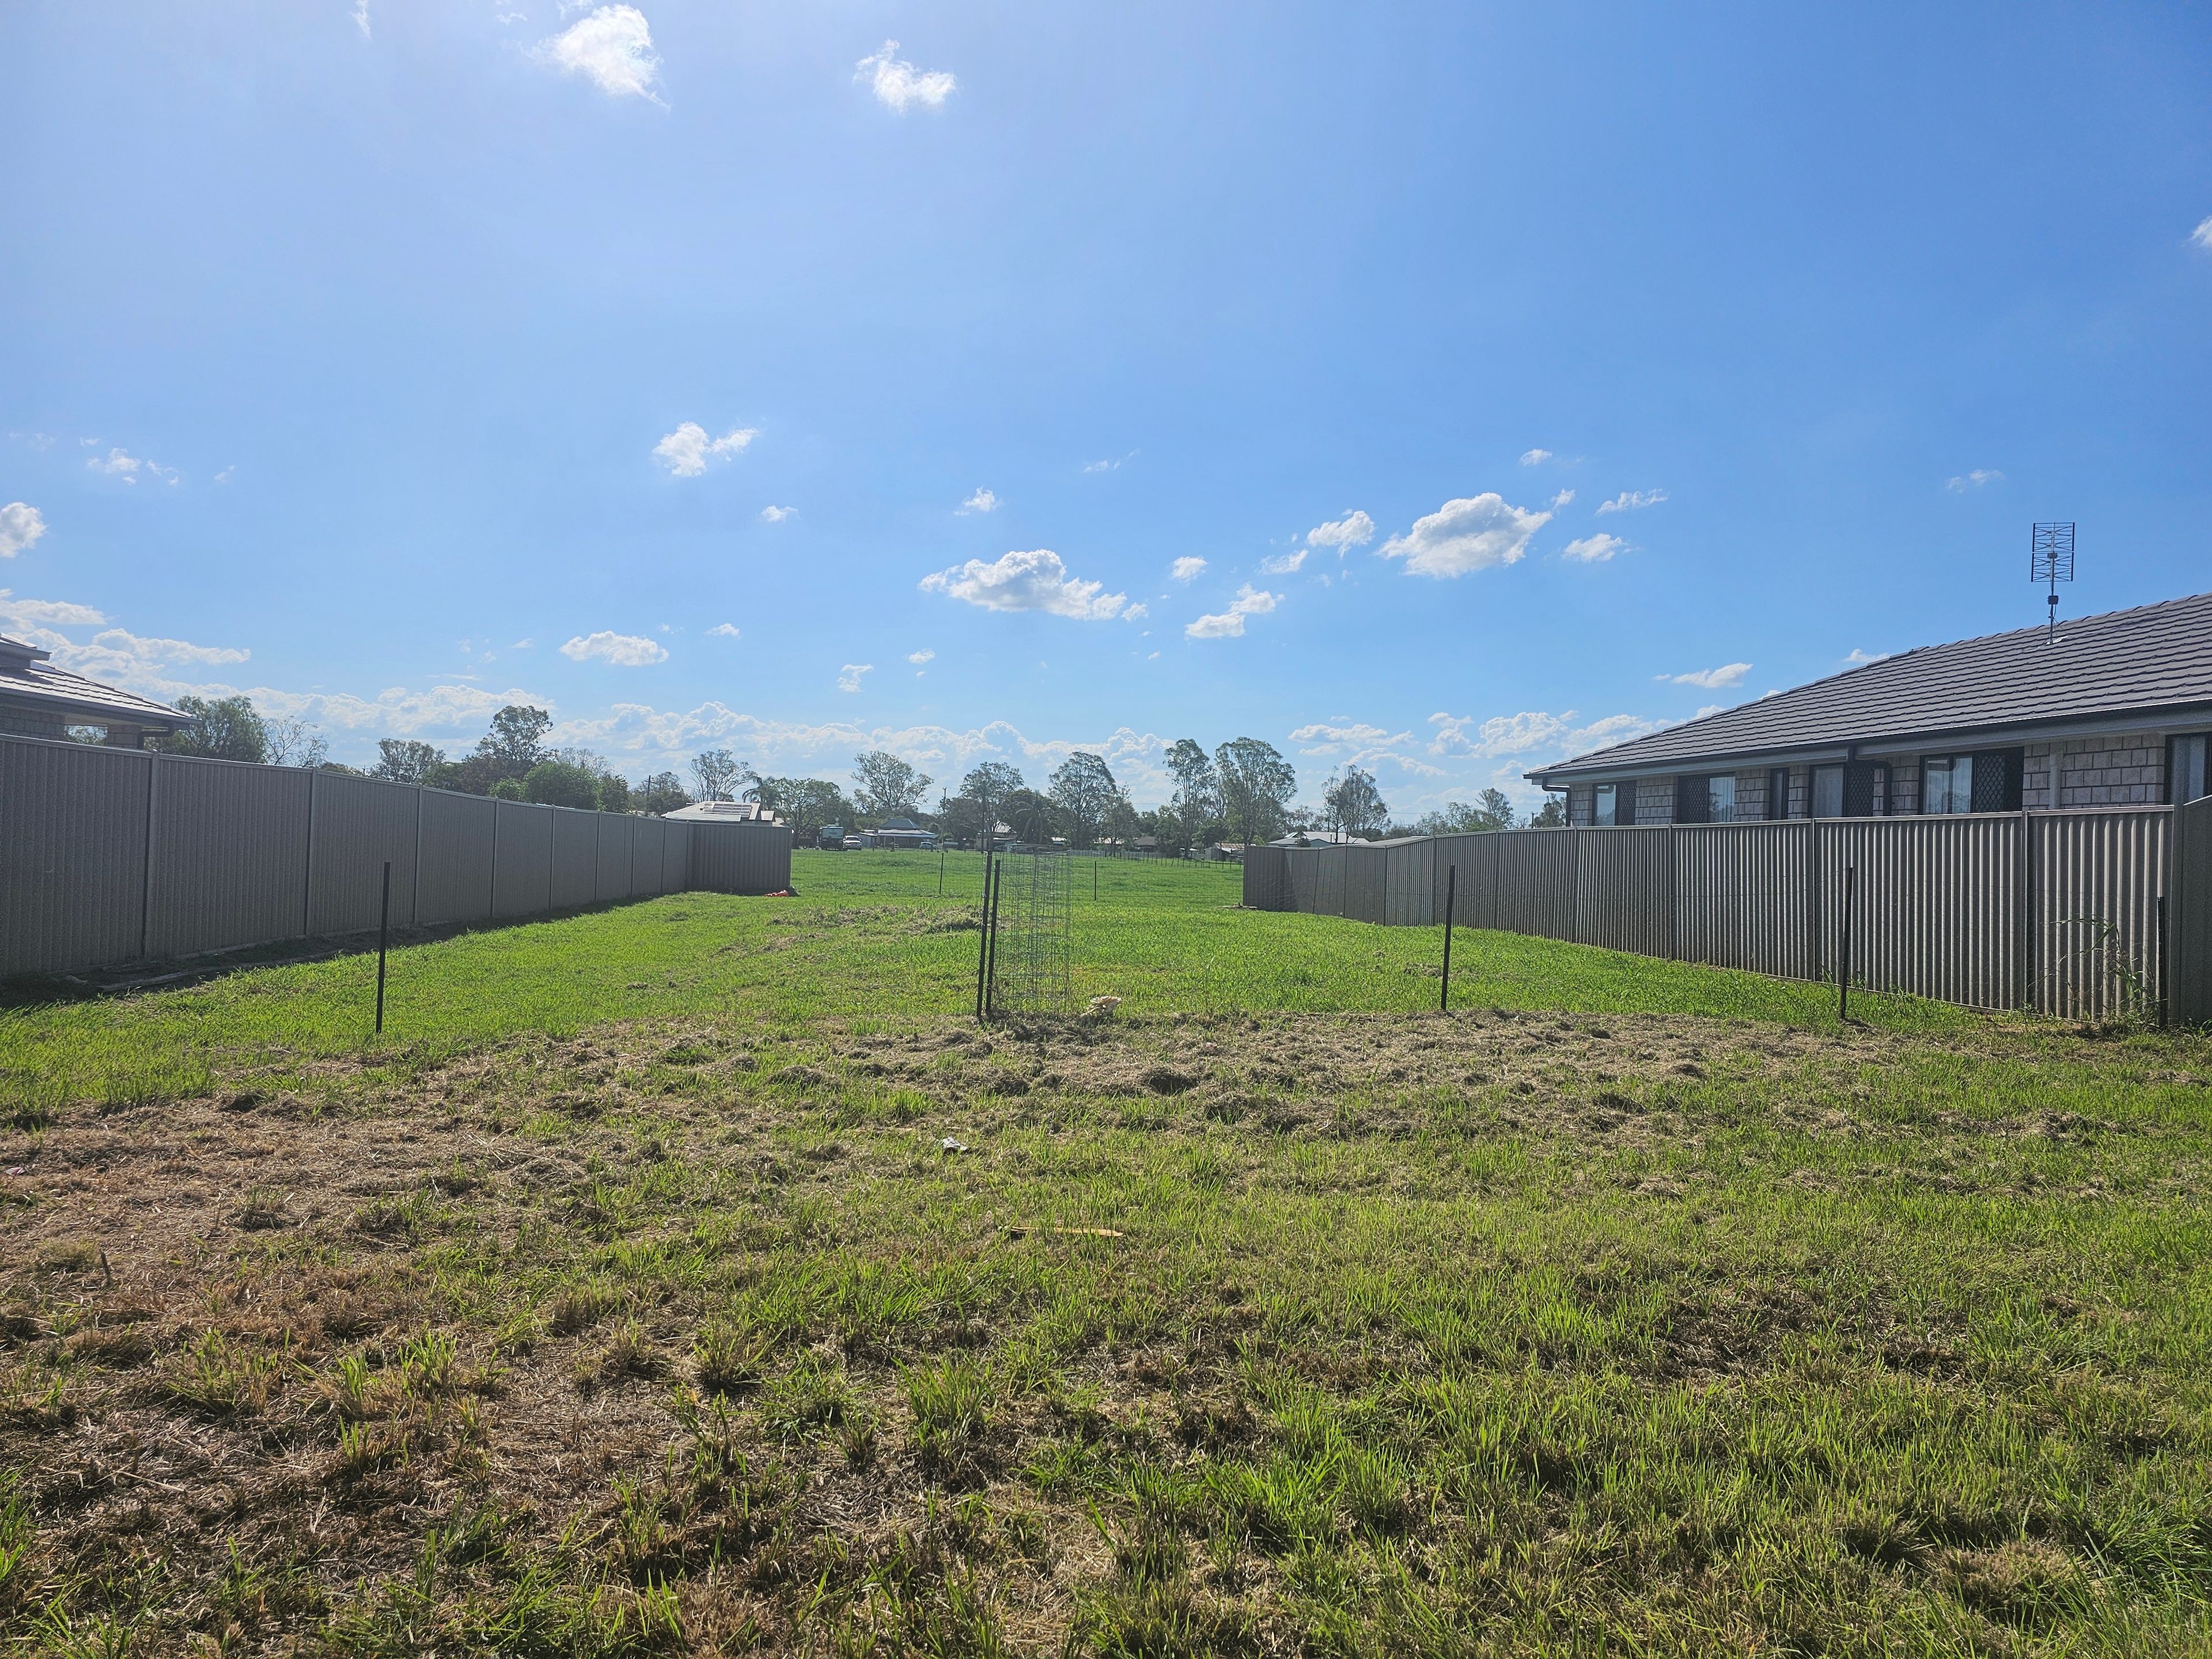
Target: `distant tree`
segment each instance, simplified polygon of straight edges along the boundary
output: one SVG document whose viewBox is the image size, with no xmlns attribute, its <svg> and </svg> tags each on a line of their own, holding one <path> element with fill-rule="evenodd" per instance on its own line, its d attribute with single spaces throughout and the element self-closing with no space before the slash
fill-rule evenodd
<svg viewBox="0 0 2212 1659">
<path fill-rule="evenodd" d="M 853 817 L 852 805 L 836 783 L 819 779 L 769 777 L 760 780 L 757 797 L 763 805 L 776 811 L 791 829 L 795 844 L 813 845 L 818 839 L 821 830 L 830 824 L 847 825 Z"/>
<path fill-rule="evenodd" d="M 500 776 L 519 779 L 544 757 L 541 741 L 553 722 L 547 711 L 530 706 L 508 705 L 493 715 L 489 732 L 479 743 L 477 754 L 491 763 Z"/>
<path fill-rule="evenodd" d="M 489 793 L 494 799 L 518 801 L 527 800 L 527 796 L 521 781 L 512 778 L 503 778 L 497 781 L 491 786 Z"/>
<path fill-rule="evenodd" d="M 312 769 L 320 767 L 328 756 L 328 742 L 305 721 L 295 716 L 264 716 L 263 720 L 264 733 L 264 760 L 270 764 Z"/>
<path fill-rule="evenodd" d="M 1372 774 L 1353 764 L 1328 783 L 1322 795 L 1331 828 L 1343 834 L 1366 835 L 1388 823 L 1389 810 Z"/>
<path fill-rule="evenodd" d="M 1247 847 L 1271 839 L 1280 833 L 1296 785 L 1295 770 L 1272 745 L 1263 740 L 1244 737 L 1221 744 L 1214 753 L 1214 767 L 1218 778 L 1224 817 L 1231 832 Z"/>
<path fill-rule="evenodd" d="M 1494 787 L 1482 791 L 1474 805 L 1449 800 L 1442 811 L 1427 813 L 1413 826 L 1413 832 L 1428 835 L 1452 835 L 1492 832 L 1514 828 L 1517 819 L 1509 798 Z"/>
<path fill-rule="evenodd" d="M 163 752 L 252 763 L 265 762 L 269 742 L 264 721 L 245 696 L 233 696 L 210 701 L 187 695 L 179 697 L 174 707 L 190 718 L 190 725 L 161 739 Z"/>
<path fill-rule="evenodd" d="M 854 757 L 853 798 L 861 814 L 878 820 L 917 813 L 923 793 L 933 780 L 891 753 L 877 749 Z"/>
<path fill-rule="evenodd" d="M 1044 845 L 1050 842 L 1058 830 L 1058 816 L 1054 803 L 1047 797 L 1024 787 L 1011 793 L 998 804 L 997 820 L 1008 824 L 1012 840 L 1031 845 Z"/>
<path fill-rule="evenodd" d="M 616 813 L 626 813 L 630 810 L 631 789 L 627 781 L 617 774 L 609 771 L 599 775 L 597 780 L 595 804 L 599 811 Z"/>
<path fill-rule="evenodd" d="M 1145 833 L 1144 822 L 1125 789 L 1117 792 L 1103 826 L 1104 836 L 1122 844 L 1125 851 L 1129 842 L 1138 835 Z"/>
<path fill-rule="evenodd" d="M 1554 795 L 1548 798 L 1541 809 L 1531 816 L 1528 822 L 1528 827 L 1547 829 L 1565 827 L 1566 821 L 1564 802 L 1561 797 Z"/>
<path fill-rule="evenodd" d="M 1516 815 L 1509 798 L 1501 791 L 1493 787 L 1484 789 L 1478 798 L 1479 811 L 1492 830 L 1510 830 L 1516 826 Z"/>
<path fill-rule="evenodd" d="M 647 776 L 633 796 L 633 809 L 648 815 L 659 816 L 691 804 L 691 799 L 673 771 L 662 771 Z"/>
<path fill-rule="evenodd" d="M 499 763 L 489 757 L 477 752 L 457 761 L 434 764 L 425 774 L 422 781 L 428 787 L 483 797 L 490 793 L 494 785 L 502 780 Z"/>
<path fill-rule="evenodd" d="M 933 816 L 937 833 L 945 840 L 980 847 L 984 819 L 982 811 L 975 800 L 965 795 L 941 795 Z"/>
<path fill-rule="evenodd" d="M 392 782 L 413 784 L 424 783 L 434 769 L 447 764 L 444 753 L 426 742 L 387 738 L 379 742 L 380 758 L 369 775 Z"/>
<path fill-rule="evenodd" d="M 727 749 L 713 749 L 694 756 L 689 765 L 698 790 L 698 799 L 706 801 L 726 801 L 735 799 L 737 788 L 754 775 Z"/>
<path fill-rule="evenodd" d="M 599 778 L 586 768 L 559 760 L 545 759 L 534 765 L 520 781 L 524 799 L 539 804 L 567 807 L 589 809 L 597 805 Z"/>
<path fill-rule="evenodd" d="M 1115 803 L 1121 799 L 1121 791 L 1103 759 L 1094 753 L 1074 751 L 1051 775 L 1048 792 L 1072 846 L 1088 847 L 1097 839 Z"/>
<path fill-rule="evenodd" d="M 959 785 L 959 795 L 974 803 L 978 815 L 991 814 L 994 822 L 998 805 L 1015 791 L 1026 787 L 1026 781 L 1019 769 L 1006 761 L 994 760 L 983 762 L 969 770 Z"/>
</svg>

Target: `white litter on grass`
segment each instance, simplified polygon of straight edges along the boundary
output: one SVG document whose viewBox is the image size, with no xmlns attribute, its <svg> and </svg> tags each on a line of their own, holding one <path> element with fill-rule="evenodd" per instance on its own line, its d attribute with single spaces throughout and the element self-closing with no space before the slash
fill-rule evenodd
<svg viewBox="0 0 2212 1659">
<path fill-rule="evenodd" d="M 964 1143 L 951 1136 L 941 1138 L 939 1144 L 940 1151 L 949 1153 L 966 1152 L 969 1149 Z"/>
</svg>

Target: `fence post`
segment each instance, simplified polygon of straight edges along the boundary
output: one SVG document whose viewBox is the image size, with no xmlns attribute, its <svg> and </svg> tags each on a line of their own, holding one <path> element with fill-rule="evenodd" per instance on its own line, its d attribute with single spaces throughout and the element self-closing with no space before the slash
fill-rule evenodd
<svg viewBox="0 0 2212 1659">
<path fill-rule="evenodd" d="M 988 982 L 990 925 L 990 897 L 994 836 L 987 833 L 985 836 L 985 864 L 982 894 L 980 904 L 979 955 L 975 1017 L 981 1022 L 986 1018 L 986 994 Z"/>
<path fill-rule="evenodd" d="M 985 987 L 984 991 L 984 1017 L 987 1020 L 994 1010 L 995 984 L 995 940 L 1000 890 L 1002 886 L 1003 866 L 995 866 L 992 872 L 987 903 Z"/>
<path fill-rule="evenodd" d="M 1444 916 L 1443 977 L 1441 991 L 1440 1012 L 1449 1013 L 1449 1001 L 1452 934 L 1455 906 L 1456 866 L 1448 866 L 1447 900 Z"/>
<path fill-rule="evenodd" d="M 2033 858 L 2034 836 L 2029 809 L 2024 804 L 2020 814 L 2021 841 L 2021 916 L 2018 941 L 2020 960 L 2017 992 L 2018 1005 L 2021 1012 L 2033 1012 L 2035 978 L 2033 965 L 2034 943 L 2036 938 Z M 2055 801 L 2058 762 L 2055 752 L 2051 762 Z"/>
<path fill-rule="evenodd" d="M 389 928 L 392 865 L 388 860 L 383 865 L 382 899 L 380 915 L 375 1004 L 374 1032 L 380 1036 L 384 1022 L 386 959 Z"/>
<path fill-rule="evenodd" d="M 307 802 L 305 860 L 305 872 L 303 878 L 301 937 L 312 937 L 312 893 L 314 864 L 315 831 L 315 812 L 319 771 L 311 769 L 307 772 Z"/>
<path fill-rule="evenodd" d="M 2162 890 L 2156 897 L 2156 967 L 2158 976 L 2157 1018 L 2159 1027 L 2165 1029 L 2170 1021 L 2167 988 L 2167 896 Z"/>
<path fill-rule="evenodd" d="M 149 768 L 143 877 L 142 886 L 142 925 L 139 956 L 142 960 L 150 956 L 151 936 L 150 928 L 155 895 L 155 854 L 161 756 L 158 750 L 149 752 Z"/>
<path fill-rule="evenodd" d="M 425 789 L 418 784 L 415 788 L 416 805 L 413 873 L 410 892 L 410 925 L 420 926 L 420 898 Z"/>
</svg>

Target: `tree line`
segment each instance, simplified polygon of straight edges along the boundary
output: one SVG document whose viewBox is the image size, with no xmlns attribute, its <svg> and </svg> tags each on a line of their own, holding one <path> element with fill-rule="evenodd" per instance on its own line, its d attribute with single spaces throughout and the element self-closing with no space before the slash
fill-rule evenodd
<svg viewBox="0 0 2212 1659">
<path fill-rule="evenodd" d="M 1242 736 L 1207 750 L 1194 738 L 1178 738 L 1165 757 L 1175 788 L 1165 805 L 1139 810 L 1101 755 L 1077 750 L 1033 787 L 1019 767 L 1000 759 L 980 763 L 925 809 L 933 778 L 887 750 L 856 755 L 849 789 L 827 779 L 764 775 L 725 748 L 702 750 L 689 762 L 690 787 L 674 771 L 656 772 L 635 787 L 592 750 L 545 745 L 552 720 L 547 710 L 515 704 L 499 709 L 475 749 L 457 757 L 419 739 L 381 739 L 378 761 L 365 773 L 328 758 L 326 741 L 298 719 L 262 714 L 243 696 L 208 701 L 187 695 L 176 703 L 191 723 L 160 741 L 165 752 L 322 769 L 495 798 L 619 812 L 665 813 L 699 800 L 749 800 L 776 812 L 802 844 L 811 844 L 825 828 L 871 829 L 902 818 L 959 843 L 978 845 L 988 831 L 1036 845 L 1059 839 L 1077 848 L 1149 839 L 1164 855 L 1177 855 L 1216 843 L 1245 846 L 1316 831 L 1365 838 L 1507 830 L 1522 823 L 1502 791 L 1486 788 L 1473 804 L 1453 802 L 1407 823 L 1395 823 L 1372 772 L 1350 765 L 1327 779 L 1318 811 L 1293 805 L 1297 777 L 1291 763 L 1265 740 Z M 1525 823 L 1553 827 L 1565 821 L 1556 799 Z"/>
</svg>

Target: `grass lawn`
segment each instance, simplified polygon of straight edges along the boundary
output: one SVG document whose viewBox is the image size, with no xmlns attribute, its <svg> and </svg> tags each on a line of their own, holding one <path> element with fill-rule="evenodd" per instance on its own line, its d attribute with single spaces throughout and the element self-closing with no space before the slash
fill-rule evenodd
<svg viewBox="0 0 2212 1659">
<path fill-rule="evenodd" d="M 907 854 L 799 854 L 793 899 L 693 896 L 408 945 L 392 957 L 388 1032 L 368 1036 L 373 958 L 252 969 L 186 988 L 0 1012 L 0 1638 L 28 1652 L 438 1653 L 2202 1653 L 2212 1650 L 2212 1040 L 1988 1018 L 1899 999 L 1858 999 L 1844 1028 L 1826 990 L 1499 934 L 1459 936 L 1452 1016 L 1435 1013 L 1439 933 L 1238 911 L 1233 867 L 1105 863 L 1076 908 L 1078 990 L 1125 998 L 1115 1018 L 975 1026 L 975 860 Z"/>
</svg>

